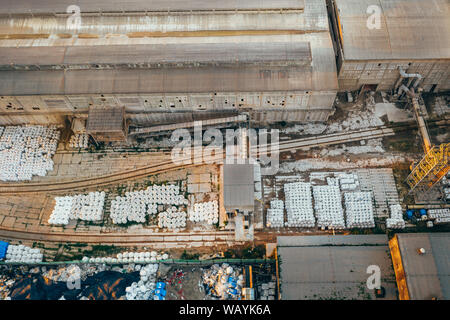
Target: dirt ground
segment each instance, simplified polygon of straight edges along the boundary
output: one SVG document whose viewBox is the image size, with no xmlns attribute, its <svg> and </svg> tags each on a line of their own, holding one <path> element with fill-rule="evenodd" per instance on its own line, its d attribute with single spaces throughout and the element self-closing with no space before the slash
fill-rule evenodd
<svg viewBox="0 0 450 320">
<path fill-rule="evenodd" d="M 165 277 L 167 295 L 166 296 L 166 300 L 205 300 L 205 294 L 202 283 L 202 275 L 203 273 L 200 267 L 171 267 L 167 273 Z"/>
</svg>

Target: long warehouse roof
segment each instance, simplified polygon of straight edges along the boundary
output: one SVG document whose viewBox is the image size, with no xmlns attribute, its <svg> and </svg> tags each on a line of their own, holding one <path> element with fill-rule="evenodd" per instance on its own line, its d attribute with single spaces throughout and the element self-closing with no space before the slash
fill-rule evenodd
<svg viewBox="0 0 450 320">
<path fill-rule="evenodd" d="M 272 42 L 268 43 L 205 43 L 171 44 L 152 44 L 136 45 L 84 46 L 34 47 L 0 47 L 0 69 L 12 69 L 14 65 L 23 66 L 37 65 L 41 66 L 66 66 L 100 64 L 116 65 L 121 64 L 191 64 L 195 63 L 202 64 L 266 64 L 270 63 L 281 65 L 310 65 L 311 59 L 311 50 L 308 42 Z"/>
<path fill-rule="evenodd" d="M 344 60 L 409 59 L 450 59 L 450 1 L 444 0 L 335 0 L 342 29 Z M 371 6 L 376 6 L 381 9 L 380 29 L 371 29 L 367 28 L 367 22 L 372 14 L 366 13 Z"/>
<path fill-rule="evenodd" d="M 3 0 L 0 9 L 0 13 L 66 13 L 66 9 L 73 4 L 79 6 L 82 12 L 110 12 L 133 11 L 181 11 L 230 10 L 247 10 L 290 9 L 302 9 L 304 5 L 304 0 L 224 0 L 144 0 L 46 0 Z"/>
<path fill-rule="evenodd" d="M 434 298 L 447 300 L 450 299 L 450 233 L 415 233 L 413 234 L 397 234 L 399 247 L 403 266 L 406 276 L 406 280 L 410 299 L 415 300 L 421 300 Z M 422 255 L 418 253 L 418 248 L 424 248 L 427 252 Z"/>
</svg>

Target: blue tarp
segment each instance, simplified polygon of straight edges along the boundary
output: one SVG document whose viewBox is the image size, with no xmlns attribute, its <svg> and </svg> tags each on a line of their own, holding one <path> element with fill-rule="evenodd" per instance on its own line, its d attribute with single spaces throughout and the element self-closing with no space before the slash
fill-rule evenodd
<svg viewBox="0 0 450 320">
<path fill-rule="evenodd" d="M 0 260 L 5 258 L 8 246 L 9 246 L 9 243 L 2 241 L 0 241 Z"/>
</svg>

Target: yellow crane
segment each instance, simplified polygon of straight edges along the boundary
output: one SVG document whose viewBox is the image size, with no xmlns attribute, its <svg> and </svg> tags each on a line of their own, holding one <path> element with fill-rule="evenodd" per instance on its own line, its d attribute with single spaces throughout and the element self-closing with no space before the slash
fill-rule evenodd
<svg viewBox="0 0 450 320">
<path fill-rule="evenodd" d="M 411 100 L 414 113 L 423 142 L 423 146 L 425 155 L 419 163 L 413 168 L 406 181 L 411 190 L 410 192 L 414 190 L 425 192 L 431 188 L 445 176 L 449 171 L 450 167 L 448 162 L 450 154 L 450 143 L 444 143 L 439 146 L 432 146 L 425 122 L 420 110 L 418 99 L 413 89 L 410 89 L 405 86 L 402 86 L 399 92 L 403 91 L 407 93 Z"/>
</svg>

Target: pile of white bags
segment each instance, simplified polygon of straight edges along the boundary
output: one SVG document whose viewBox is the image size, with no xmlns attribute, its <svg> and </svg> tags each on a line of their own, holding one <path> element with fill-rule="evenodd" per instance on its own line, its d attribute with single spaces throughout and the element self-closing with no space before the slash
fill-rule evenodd
<svg viewBox="0 0 450 320">
<path fill-rule="evenodd" d="M 84 149 L 88 148 L 89 141 L 89 137 L 87 134 L 83 133 L 84 134 L 73 134 L 70 139 L 69 144 L 70 147 L 73 148 L 79 148 Z"/>
<path fill-rule="evenodd" d="M 401 205 L 399 204 L 395 204 L 397 205 L 390 205 L 390 214 L 391 212 L 390 218 L 386 218 L 386 227 L 390 229 L 401 229 L 405 228 L 405 222 L 403 218 L 403 214 Z"/>
<path fill-rule="evenodd" d="M 375 227 L 373 209 L 372 196 L 371 192 L 351 192 L 349 193 L 344 193 L 345 204 L 347 220 L 347 228 L 371 228 Z"/>
<path fill-rule="evenodd" d="M 186 220 L 187 216 L 186 212 L 176 208 L 177 207 L 170 207 L 165 211 L 160 213 L 158 217 L 158 227 L 161 228 L 166 228 L 170 230 L 177 229 L 181 229 L 186 227 Z"/>
<path fill-rule="evenodd" d="M 140 278 L 139 282 L 133 282 L 130 286 L 125 289 L 126 295 L 127 300 L 148 300 L 152 299 L 153 295 L 153 291 L 155 290 L 156 286 L 156 274 L 158 270 L 158 264 L 148 264 L 140 269 Z"/>
<path fill-rule="evenodd" d="M 188 204 L 188 200 L 180 193 L 179 186 L 175 185 L 160 186 L 156 185 L 152 185 L 145 190 L 126 192 L 124 196 L 117 196 L 116 199 L 111 202 L 111 211 L 110 215 L 114 224 L 124 224 L 130 221 L 141 223 L 145 223 L 147 215 L 154 215 L 158 213 L 158 204 L 167 205 L 174 205 L 183 206 Z"/>
<path fill-rule="evenodd" d="M 105 199 L 105 192 L 91 192 L 86 195 L 80 195 L 60 197 L 55 197 L 56 204 L 48 221 L 48 223 L 58 225 L 67 225 L 71 219 L 75 220 L 92 221 L 100 221 L 103 217 L 103 211 Z"/>
<path fill-rule="evenodd" d="M 326 186 L 314 186 L 313 189 L 314 200 L 314 204 L 318 227 L 326 227 L 336 229 L 344 229 L 345 225 L 344 212 L 342 207 L 342 203 L 340 190 L 338 186 L 328 185 Z"/>
<path fill-rule="evenodd" d="M 54 164 L 52 158 L 56 151 L 60 134 L 55 126 L 48 127 L 40 126 L 9 126 L 4 128 L 0 138 L 0 180 L 7 181 L 22 181 L 31 180 L 33 175 L 41 176 L 45 176 L 49 170 L 53 170 Z"/>
<path fill-rule="evenodd" d="M 315 227 L 315 220 L 313 211 L 311 189 L 311 183 L 297 182 L 295 183 L 284 184 L 285 199 L 285 203 L 287 214 L 287 219 L 286 226 L 291 227 Z"/>
<path fill-rule="evenodd" d="M 275 228 L 284 226 L 284 204 L 282 200 L 275 199 L 270 201 L 270 207 L 267 211 L 267 226 Z"/>
<path fill-rule="evenodd" d="M 82 262 L 85 263 L 104 263 L 113 264 L 120 263 L 118 264 L 135 263 L 143 263 L 141 264 L 149 263 L 153 263 L 162 260 L 167 260 L 170 256 L 166 253 L 159 253 L 155 251 L 132 252 L 128 252 L 119 253 L 114 257 L 83 257 Z"/>
<path fill-rule="evenodd" d="M 8 263 L 30 263 L 30 264 L 43 262 L 43 255 L 38 248 L 31 248 L 27 246 L 21 245 L 9 245 L 6 254 L 6 258 L 5 262 Z"/>
<path fill-rule="evenodd" d="M 428 212 L 428 217 L 431 219 L 435 219 L 434 222 L 436 224 L 446 223 L 450 222 L 450 209 L 448 208 L 444 208 L 446 209 L 429 209 Z"/>
<path fill-rule="evenodd" d="M 338 173 L 337 177 L 339 180 L 340 186 L 342 190 L 355 190 L 359 185 L 359 178 L 357 174 Z"/>
<path fill-rule="evenodd" d="M 215 224 L 219 221 L 218 201 L 208 201 L 210 202 L 196 203 L 194 205 L 193 210 L 190 211 L 189 216 L 189 220 L 193 222 L 207 222 L 207 224 Z"/>
</svg>

